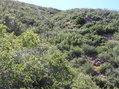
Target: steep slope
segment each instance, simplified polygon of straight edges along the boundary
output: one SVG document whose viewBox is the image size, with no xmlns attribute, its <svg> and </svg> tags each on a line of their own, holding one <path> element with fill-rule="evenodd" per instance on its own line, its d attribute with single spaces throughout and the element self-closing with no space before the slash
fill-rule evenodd
<svg viewBox="0 0 119 89">
<path fill-rule="evenodd" d="M 0 4 L 1 9 L 1 13 L 0 18 L 1 18 L 0 23 L 1 23 L 9 27 L 10 29 L 8 30 L 13 31 L 14 31 L 16 35 L 18 35 L 24 31 L 24 30 L 28 28 L 32 27 L 36 26 L 35 27 L 39 26 L 42 30 L 42 27 L 45 27 L 45 25 L 48 26 L 50 24 L 52 24 L 52 22 L 50 22 L 50 18 L 54 15 L 60 12 L 60 10 L 53 9 L 49 8 L 46 8 L 42 7 L 29 4 L 19 2 L 8 0 L 2 0 Z M 14 30 L 17 29 L 17 31 Z"/>
<path fill-rule="evenodd" d="M 7 88 L 18 89 L 22 88 L 27 89 L 27 88 L 42 89 L 119 89 L 119 76 L 118 78 L 119 70 L 119 27 L 119 11 L 113 11 L 97 9 L 75 9 L 64 11 L 59 10 L 51 8 L 47 8 L 33 5 L 16 1 L 6 0 L 1 0 L 0 3 L 0 63 L 0 88 L 2 89 Z"/>
</svg>

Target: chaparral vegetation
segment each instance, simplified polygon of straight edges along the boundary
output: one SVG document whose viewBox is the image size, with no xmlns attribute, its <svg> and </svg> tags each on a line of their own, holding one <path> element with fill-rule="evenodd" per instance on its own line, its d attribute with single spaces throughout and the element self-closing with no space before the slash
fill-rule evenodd
<svg viewBox="0 0 119 89">
<path fill-rule="evenodd" d="M 75 9 L 63 11 L 52 8 L 41 7 L 16 1 L 6 0 L 0 0 L 0 89 L 119 89 L 119 11 L 114 11 L 98 9 Z"/>
</svg>

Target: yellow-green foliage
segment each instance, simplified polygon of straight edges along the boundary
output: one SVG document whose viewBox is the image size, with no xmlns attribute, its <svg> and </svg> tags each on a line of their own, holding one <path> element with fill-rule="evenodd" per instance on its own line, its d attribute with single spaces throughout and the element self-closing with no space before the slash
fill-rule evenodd
<svg viewBox="0 0 119 89">
<path fill-rule="evenodd" d="M 101 66 L 94 66 L 94 70 L 98 73 L 99 73 L 100 67 Z"/>
<path fill-rule="evenodd" d="M 93 81 L 92 81 L 90 76 L 79 73 L 79 75 L 74 78 L 72 86 L 72 89 L 101 89 L 97 86 L 96 85 Z"/>
<path fill-rule="evenodd" d="M 39 34 L 34 33 L 32 30 L 28 30 L 26 31 L 19 36 L 19 40 L 20 39 L 23 46 L 24 47 L 30 47 L 28 48 L 32 47 L 35 47 L 39 45 L 40 39 L 38 35 Z"/>
</svg>

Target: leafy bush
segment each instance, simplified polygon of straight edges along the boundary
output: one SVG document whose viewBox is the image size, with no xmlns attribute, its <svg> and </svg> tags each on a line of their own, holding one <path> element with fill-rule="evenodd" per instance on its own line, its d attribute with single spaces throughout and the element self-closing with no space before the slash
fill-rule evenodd
<svg viewBox="0 0 119 89">
<path fill-rule="evenodd" d="M 111 69 L 111 64 L 109 63 L 105 63 L 101 65 L 100 68 L 100 73 L 105 74 L 106 72 L 106 70 Z"/>
<path fill-rule="evenodd" d="M 21 42 L 23 45 L 23 47 L 30 47 L 28 48 L 32 47 L 35 47 L 39 45 L 40 40 L 38 35 L 36 34 L 31 30 L 27 30 L 27 31 L 23 33 L 19 36 L 21 40 Z"/>
<path fill-rule="evenodd" d="M 110 53 L 104 52 L 100 52 L 102 53 L 98 54 L 98 58 L 99 57 L 105 61 L 109 61 L 111 58 L 111 57 Z"/>
<path fill-rule="evenodd" d="M 99 87 L 93 82 L 89 76 L 83 74 L 79 74 L 78 76 L 74 78 L 72 85 L 72 89 L 99 89 Z"/>
<path fill-rule="evenodd" d="M 114 35 L 114 39 L 119 40 L 119 32 L 116 32 Z"/>
<path fill-rule="evenodd" d="M 85 44 L 83 44 L 82 47 L 83 50 L 86 55 L 92 55 L 96 54 L 95 48 L 92 46 Z"/>
<path fill-rule="evenodd" d="M 99 46 L 96 48 L 96 52 L 99 53 L 105 52 L 108 51 L 108 47 L 106 46 Z"/>
<path fill-rule="evenodd" d="M 112 53 L 115 57 L 118 57 L 119 55 L 119 45 L 118 45 L 114 47 Z"/>
<path fill-rule="evenodd" d="M 99 76 L 95 76 L 94 78 L 93 76 L 93 80 L 96 84 L 98 86 L 102 89 L 113 89 L 114 85 L 111 83 L 106 79 L 100 78 Z"/>
<path fill-rule="evenodd" d="M 86 23 L 86 20 L 82 17 L 79 16 L 77 17 L 76 18 L 74 21 L 75 26 L 76 25 L 81 24 L 82 25 Z"/>
<path fill-rule="evenodd" d="M 87 61 L 85 58 L 78 58 L 71 60 L 70 64 L 71 62 L 71 66 L 76 67 L 74 68 L 78 68 L 84 65 Z"/>
<path fill-rule="evenodd" d="M 109 49 L 111 49 L 115 47 L 117 44 L 118 46 L 118 42 L 119 41 L 111 40 L 107 42 L 106 45 Z"/>
<path fill-rule="evenodd" d="M 79 47 L 73 47 L 73 49 L 72 47 L 68 53 L 69 56 L 75 58 L 75 57 L 79 57 L 83 54 L 83 50 Z"/>
<path fill-rule="evenodd" d="M 94 33 L 95 34 L 101 35 L 105 33 L 105 31 L 103 27 L 103 25 L 99 24 L 101 25 L 95 25 L 90 28 L 90 31 Z"/>
</svg>

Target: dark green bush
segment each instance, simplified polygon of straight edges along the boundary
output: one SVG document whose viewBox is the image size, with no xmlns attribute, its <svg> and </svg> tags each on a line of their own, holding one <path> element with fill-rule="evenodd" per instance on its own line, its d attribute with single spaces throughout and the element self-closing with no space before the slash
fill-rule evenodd
<svg viewBox="0 0 119 89">
<path fill-rule="evenodd" d="M 81 24 L 82 25 L 86 23 L 86 20 L 82 17 L 79 16 L 77 17 L 76 18 L 74 21 L 75 26 L 76 25 Z"/>
<path fill-rule="evenodd" d="M 83 55 L 83 50 L 79 47 L 73 47 L 73 49 L 72 47 L 68 53 L 69 56 L 74 58 L 77 57 L 81 57 L 82 53 Z"/>
<path fill-rule="evenodd" d="M 82 48 L 84 52 L 84 54 L 89 55 L 95 55 L 96 53 L 95 48 L 92 46 L 85 44 L 84 45 L 83 43 Z"/>
</svg>

